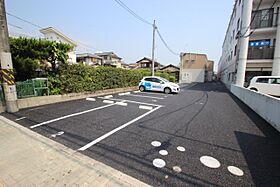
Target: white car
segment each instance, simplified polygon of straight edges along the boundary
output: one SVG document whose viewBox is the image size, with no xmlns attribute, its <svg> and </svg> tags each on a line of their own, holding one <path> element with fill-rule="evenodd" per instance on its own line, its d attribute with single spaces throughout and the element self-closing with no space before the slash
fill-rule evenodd
<svg viewBox="0 0 280 187">
<path fill-rule="evenodd" d="M 251 79 L 250 84 L 248 88 L 251 90 L 259 92 L 270 95 L 275 96 L 280 96 L 280 76 L 256 76 Z"/>
<path fill-rule="evenodd" d="M 154 76 L 149 76 L 151 77 L 144 77 L 139 84 L 139 89 L 141 92 L 146 91 L 158 91 L 163 92 L 167 94 L 172 93 L 177 93 L 181 90 L 180 89 L 179 85 L 174 83 L 170 82 L 167 80 L 163 78 Z"/>
</svg>

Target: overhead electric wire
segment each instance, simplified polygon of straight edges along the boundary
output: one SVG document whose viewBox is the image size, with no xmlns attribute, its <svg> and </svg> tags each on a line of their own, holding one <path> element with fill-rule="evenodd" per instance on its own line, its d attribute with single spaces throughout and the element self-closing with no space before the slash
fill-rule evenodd
<svg viewBox="0 0 280 187">
<path fill-rule="evenodd" d="M 177 56 L 178 55 L 180 54 L 178 53 L 177 53 L 172 50 L 164 39 L 162 35 L 160 33 L 157 27 L 137 14 L 132 10 L 124 3 L 120 0 L 113 0 L 117 3 L 123 8 L 137 19 L 151 26 L 155 27 L 158 34 L 161 40 L 167 49 L 173 54 Z"/>
<path fill-rule="evenodd" d="M 253 22 L 256 16 L 256 14 L 254 14 L 253 18 L 252 18 L 250 23 L 246 30 L 241 36 L 242 37 L 244 37 L 247 31 L 250 29 Z M 260 0 L 260 1 L 255 11 L 258 11 L 260 7 L 263 0 Z"/>
<path fill-rule="evenodd" d="M 269 13 L 269 11 L 267 11 L 267 12 L 262 18 L 260 21 L 260 25 L 264 20 L 264 19 Z M 275 0 L 269 9 L 269 10 L 272 9 L 277 2 L 279 0 Z M 253 29 L 253 32 L 252 30 L 248 36 L 251 36 L 255 31 L 256 29 L 257 28 Z M 278 14 L 279 14 L 279 13 L 278 12 Z M 256 14 L 255 13 L 255 15 L 256 15 Z M 246 30 L 246 32 L 247 32 L 247 31 Z"/>
<path fill-rule="evenodd" d="M 143 18 L 137 14 L 132 10 L 124 3 L 120 0 L 113 0 L 117 3 L 124 9 L 132 15 L 137 19 L 143 22 L 144 23 L 149 24 L 147 25 L 153 26 L 153 24 Z"/>
<path fill-rule="evenodd" d="M 6 14 L 17 19 L 29 24 L 34 26 L 35 27 L 42 29 L 42 27 L 38 25 L 26 20 L 22 18 L 7 12 L 6 13 Z"/>
<path fill-rule="evenodd" d="M 8 24 L 8 25 L 19 29 L 24 29 L 22 27 L 9 23 Z"/>
<path fill-rule="evenodd" d="M 181 54 L 175 52 L 168 46 L 167 42 L 166 42 L 158 29 L 158 27 L 156 30 L 161 40 L 167 49 L 173 54 L 177 56 Z"/>
</svg>

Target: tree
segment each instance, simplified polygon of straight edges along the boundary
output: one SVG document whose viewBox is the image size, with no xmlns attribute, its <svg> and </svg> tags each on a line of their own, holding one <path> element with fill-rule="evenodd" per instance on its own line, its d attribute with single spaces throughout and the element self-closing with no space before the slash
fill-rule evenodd
<svg viewBox="0 0 280 187">
<path fill-rule="evenodd" d="M 51 65 L 51 70 L 56 73 L 56 64 L 59 63 L 63 64 L 67 63 L 68 56 L 67 53 L 74 48 L 71 45 L 43 39 L 27 38 L 19 37 L 21 38 L 10 38 L 11 53 L 12 55 L 14 66 L 16 73 L 16 80 L 25 80 L 32 77 L 36 76 L 35 70 L 40 67 L 47 71 L 48 69 L 46 63 L 48 61 Z"/>
</svg>

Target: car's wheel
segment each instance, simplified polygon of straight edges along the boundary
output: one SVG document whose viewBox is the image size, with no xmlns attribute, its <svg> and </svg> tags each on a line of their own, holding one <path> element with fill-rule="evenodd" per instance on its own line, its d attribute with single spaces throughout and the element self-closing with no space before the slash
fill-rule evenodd
<svg viewBox="0 0 280 187">
<path fill-rule="evenodd" d="M 139 89 L 141 92 L 145 91 L 145 87 L 144 86 L 140 86 Z"/>
<path fill-rule="evenodd" d="M 255 88 L 250 88 L 250 90 L 258 92 L 259 91 Z"/>
<path fill-rule="evenodd" d="M 171 89 L 169 88 L 165 88 L 164 91 L 165 94 L 170 94 L 171 93 Z"/>
</svg>

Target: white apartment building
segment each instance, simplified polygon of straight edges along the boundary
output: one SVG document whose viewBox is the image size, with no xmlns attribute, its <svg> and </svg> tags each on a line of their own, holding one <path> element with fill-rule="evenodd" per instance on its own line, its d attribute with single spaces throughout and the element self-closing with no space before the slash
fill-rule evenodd
<svg viewBox="0 0 280 187">
<path fill-rule="evenodd" d="M 54 28 L 53 27 L 50 27 L 42 29 L 40 31 L 44 36 L 44 38 L 48 40 L 53 41 L 64 43 L 71 45 L 74 47 L 73 50 L 69 51 L 68 54 L 68 60 L 67 60 L 70 64 L 74 64 L 77 63 L 76 58 L 76 51 L 75 53 L 76 47 L 79 45 L 76 42 L 66 36 L 65 35 Z"/>
<path fill-rule="evenodd" d="M 279 13 L 280 1 L 276 0 L 235 0 L 233 10 L 223 44 L 222 49 L 222 55 L 219 62 L 218 69 L 218 75 L 222 82 L 228 85 L 235 84 L 242 86 L 248 84 L 248 83 L 252 77 L 262 75 L 280 75 L 280 25 Z"/>
</svg>

